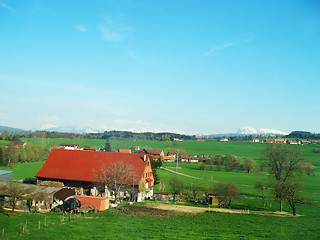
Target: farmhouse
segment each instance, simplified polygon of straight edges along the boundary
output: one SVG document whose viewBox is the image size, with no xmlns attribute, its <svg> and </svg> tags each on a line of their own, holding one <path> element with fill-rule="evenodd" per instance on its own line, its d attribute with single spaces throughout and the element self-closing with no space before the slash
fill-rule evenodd
<svg viewBox="0 0 320 240">
<path fill-rule="evenodd" d="M 131 153 L 131 149 L 118 149 L 118 152 L 121 153 Z"/>
<path fill-rule="evenodd" d="M 79 150 L 79 146 L 78 144 L 66 143 L 61 143 L 59 147 L 55 147 L 60 149 L 75 150 Z"/>
<path fill-rule="evenodd" d="M 125 183 L 125 187 L 120 194 L 121 197 L 135 197 L 137 201 L 142 201 L 153 196 L 154 178 L 149 155 L 143 154 L 117 153 L 117 152 L 82 151 L 59 149 L 53 149 L 43 166 L 36 175 L 38 185 L 55 185 L 66 186 L 75 188 L 77 193 L 81 195 L 101 195 L 101 196 L 113 198 L 114 189 L 108 188 L 108 184 L 100 183 L 96 174 L 104 168 L 109 168 L 114 164 L 130 165 L 132 169 L 133 180 L 128 180 Z"/>
</svg>

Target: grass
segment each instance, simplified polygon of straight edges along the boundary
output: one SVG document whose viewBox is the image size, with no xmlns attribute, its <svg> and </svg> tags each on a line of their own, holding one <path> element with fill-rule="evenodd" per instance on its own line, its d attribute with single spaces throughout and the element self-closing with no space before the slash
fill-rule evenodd
<svg viewBox="0 0 320 240">
<path fill-rule="evenodd" d="M 15 164 L 12 168 L 6 167 L 0 167 L 1 171 L 2 170 L 14 171 L 14 180 L 21 180 L 29 178 L 34 178 L 35 175 L 40 169 L 44 163 L 44 161 L 40 162 L 33 162 L 21 163 Z"/>
<path fill-rule="evenodd" d="M 219 213 L 206 213 L 193 216 L 180 216 L 165 218 L 146 216 L 131 216 L 121 215 L 110 210 L 101 213 L 85 215 L 93 218 L 79 217 L 70 221 L 60 222 L 60 215 L 55 213 L 41 214 L 29 214 L 18 213 L 12 218 L 0 213 L 0 235 L 3 228 L 5 228 L 5 239 L 101 239 L 158 239 L 162 238 L 173 239 L 187 238 L 192 239 L 237 239 L 241 238 L 250 239 L 320 239 L 319 225 L 320 221 L 320 170 L 320 154 L 313 153 L 314 145 L 305 145 L 303 146 L 293 146 L 301 149 L 306 157 L 313 165 L 318 167 L 315 172 L 315 176 L 303 176 L 304 192 L 311 202 L 311 205 L 302 205 L 297 207 L 297 214 L 302 214 L 302 217 L 288 218 L 254 215 Z M 197 164 L 187 163 L 179 163 L 179 172 L 207 180 L 197 180 L 181 176 L 178 176 L 186 181 L 186 186 L 196 183 L 198 187 L 203 187 L 212 180 L 225 182 L 229 181 L 239 184 L 242 198 L 232 201 L 233 208 L 267 211 L 278 211 L 278 202 L 272 199 L 261 200 L 261 192 L 253 187 L 256 181 L 268 179 L 268 174 L 253 172 L 249 174 L 243 172 L 239 169 L 233 172 L 217 171 L 214 167 L 212 171 L 208 165 L 205 171 L 199 170 Z M 232 154 L 244 158 L 251 157 L 258 163 L 264 158 L 262 152 L 268 144 L 247 142 L 227 142 L 209 141 L 205 142 L 189 141 L 177 142 L 179 148 L 185 148 L 188 154 Z M 81 146 L 87 145 L 100 147 L 104 145 L 105 140 L 75 139 L 25 139 L 28 141 L 45 146 L 56 146 L 63 142 L 77 143 Z M 12 169 L 1 167 L 1 169 L 15 171 L 14 179 L 24 179 L 28 177 L 33 177 L 43 164 L 43 162 L 17 164 Z M 116 147 L 127 148 L 134 145 L 143 146 L 164 150 L 168 147 L 172 147 L 172 142 L 148 141 L 111 141 L 112 146 Z M 172 173 L 159 169 L 159 176 L 166 181 L 166 191 L 170 190 L 169 183 Z M 24 234 L 19 233 L 20 224 L 25 221 L 26 215 L 28 219 L 29 232 Z M 39 220 L 43 223 L 45 215 L 50 226 L 38 229 Z M 163 166 L 175 169 L 175 163 L 167 163 Z M 284 211 L 291 212 L 291 208 L 285 202 Z M 272 198 L 271 192 L 266 191 L 266 198 Z M 155 191 L 159 190 L 159 185 L 155 185 Z"/>
<path fill-rule="evenodd" d="M 163 218 L 150 216 L 129 216 L 116 213 L 111 210 L 95 214 L 89 214 L 81 217 L 77 216 L 70 221 L 66 218 L 64 222 L 60 223 L 61 214 L 52 213 L 44 214 L 30 213 L 25 214 L 21 213 L 11 217 L 0 215 L 0 229 L 5 228 L 5 239 L 237 239 L 241 238 L 246 239 L 319 239 L 320 235 L 318 227 L 320 223 L 319 219 L 312 220 L 307 217 L 286 218 L 270 216 L 264 216 L 248 214 L 236 214 L 207 212 L 202 214 L 196 215 L 176 216 L 167 218 Z M 20 224 L 24 224 L 26 216 L 28 220 L 28 233 L 20 234 Z M 45 215 L 47 218 L 47 223 L 49 226 L 38 229 L 39 220 L 43 224 Z"/>
</svg>

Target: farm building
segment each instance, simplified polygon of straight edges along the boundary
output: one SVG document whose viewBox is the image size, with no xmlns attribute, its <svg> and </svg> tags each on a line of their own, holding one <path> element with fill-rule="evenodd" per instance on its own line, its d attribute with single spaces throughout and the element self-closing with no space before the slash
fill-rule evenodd
<svg viewBox="0 0 320 240">
<path fill-rule="evenodd" d="M 131 166 L 134 180 L 126 180 L 124 189 L 120 193 L 120 197 L 127 198 L 131 198 L 134 196 L 137 201 L 142 201 L 153 196 L 154 178 L 149 155 L 143 154 L 136 154 L 112 152 L 106 152 L 82 151 L 59 149 L 53 149 L 43 166 L 36 175 L 38 185 L 53 185 L 73 187 L 79 195 L 91 195 L 95 196 L 100 195 L 104 197 L 114 198 L 114 189 L 108 188 L 108 183 L 102 183 L 97 175 L 103 168 L 107 169 L 116 164 L 122 163 L 122 164 Z"/>
</svg>

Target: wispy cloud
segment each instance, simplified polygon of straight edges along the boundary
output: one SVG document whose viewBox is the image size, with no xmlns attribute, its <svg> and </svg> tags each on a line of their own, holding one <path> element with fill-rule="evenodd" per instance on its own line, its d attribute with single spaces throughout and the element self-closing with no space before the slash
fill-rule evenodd
<svg viewBox="0 0 320 240">
<path fill-rule="evenodd" d="M 102 34 L 103 40 L 115 42 L 119 42 L 123 40 L 125 38 L 124 35 L 117 31 L 104 26 L 100 26 L 100 30 Z"/>
<path fill-rule="evenodd" d="M 16 13 L 17 11 L 5 3 L 1 1 L 0 2 L 0 8 L 4 8 L 11 11 Z"/>
<path fill-rule="evenodd" d="M 104 23 L 100 24 L 99 27 L 103 40 L 107 41 L 116 42 L 120 42 L 122 41 L 129 36 L 131 30 L 132 29 L 121 22 L 123 22 L 123 18 L 122 16 L 114 18 L 109 16 L 107 18 L 106 16 Z"/>
<path fill-rule="evenodd" d="M 88 29 L 81 25 L 76 25 L 72 26 L 75 27 L 73 28 L 80 32 L 82 33 L 87 32 L 88 32 Z"/>
<path fill-rule="evenodd" d="M 257 35 L 253 33 L 251 33 L 247 35 L 243 40 L 243 42 L 249 42 L 254 41 L 257 37 Z"/>
<path fill-rule="evenodd" d="M 132 59 L 139 60 L 140 59 L 139 55 L 135 52 L 131 50 L 127 51 L 128 56 L 132 58 Z"/>
<path fill-rule="evenodd" d="M 206 51 L 206 55 L 211 55 L 216 52 L 223 49 L 234 46 L 234 43 L 224 43 L 226 44 L 218 45 L 212 48 L 207 52 Z"/>
</svg>

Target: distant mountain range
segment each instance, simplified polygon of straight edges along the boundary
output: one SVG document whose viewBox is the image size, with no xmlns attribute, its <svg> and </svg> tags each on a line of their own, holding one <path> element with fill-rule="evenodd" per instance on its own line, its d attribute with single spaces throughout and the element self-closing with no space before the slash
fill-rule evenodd
<svg viewBox="0 0 320 240">
<path fill-rule="evenodd" d="M 230 136 L 253 135 L 268 135 L 272 134 L 279 135 L 286 135 L 290 134 L 277 130 L 261 128 L 254 128 L 246 126 L 244 127 L 239 128 L 239 130 L 235 133 L 228 133 L 206 134 L 194 134 L 199 137 L 203 137 L 207 136 L 209 137 Z M 44 131 L 53 132 L 74 133 L 78 134 L 93 133 L 102 133 L 106 131 L 103 129 L 96 129 L 88 127 L 79 128 L 79 127 L 68 125 L 70 126 L 52 127 L 46 127 L 39 129 L 35 129 L 32 131 Z M 19 132 L 26 131 L 26 130 L 15 128 L 4 126 L 0 126 L 0 130 L 6 130 L 14 132 Z"/>
<path fill-rule="evenodd" d="M 106 130 L 102 129 L 95 129 L 88 127 L 83 128 L 79 128 L 75 126 L 64 126 L 60 127 L 54 127 L 44 128 L 40 129 L 40 130 L 52 132 L 57 132 L 74 133 L 80 134 L 91 133 L 102 133 Z"/>
<path fill-rule="evenodd" d="M 4 131 L 17 132 L 21 132 L 26 131 L 26 130 L 15 128 L 10 127 L 6 126 L 0 126 L 0 131 Z"/>
<path fill-rule="evenodd" d="M 278 130 L 268 129 L 262 128 L 258 128 L 258 129 L 246 126 L 245 127 L 238 128 L 240 129 L 235 133 L 222 133 L 205 135 L 203 134 L 196 135 L 196 136 L 205 137 L 205 136 L 212 137 L 231 136 L 235 136 L 252 135 L 268 135 L 272 134 L 279 135 L 285 135 L 289 134 Z"/>
</svg>

